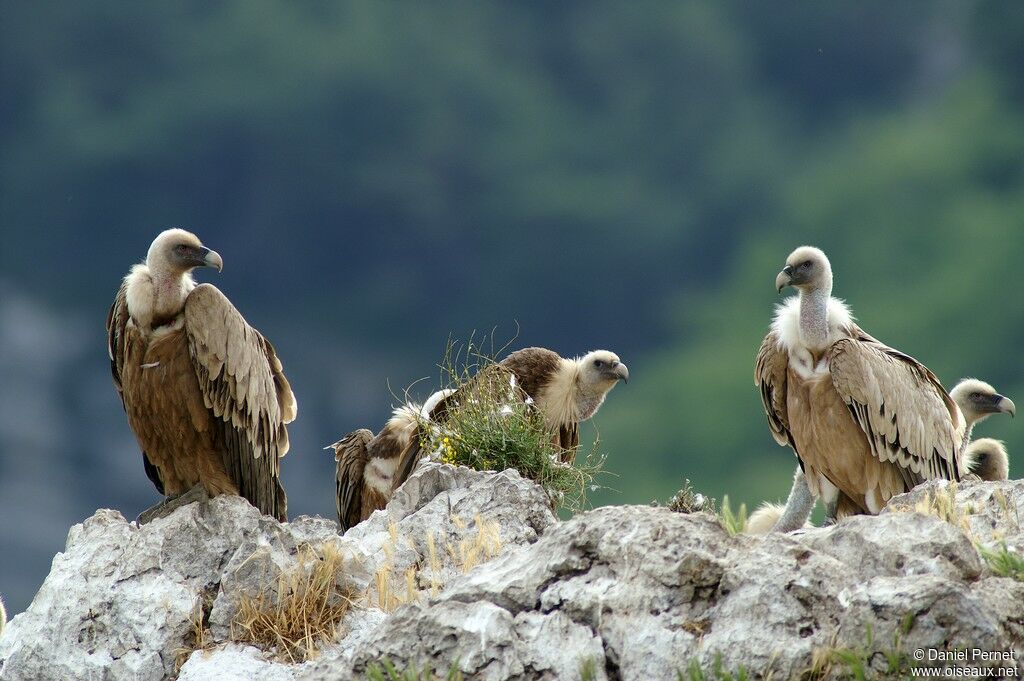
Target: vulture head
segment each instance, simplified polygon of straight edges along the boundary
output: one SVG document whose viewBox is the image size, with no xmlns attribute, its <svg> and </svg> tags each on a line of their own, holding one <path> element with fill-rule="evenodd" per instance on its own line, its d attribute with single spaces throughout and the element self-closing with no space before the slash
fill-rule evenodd
<svg viewBox="0 0 1024 681">
<path fill-rule="evenodd" d="M 151 271 L 173 274 L 184 274 L 197 267 L 213 267 L 222 272 L 223 264 L 221 256 L 203 245 L 197 236 L 183 229 L 175 228 L 162 231 L 152 243 L 147 254 L 146 264 Z"/>
<path fill-rule="evenodd" d="M 993 414 L 1005 413 L 1015 416 L 1015 403 L 1010 399 L 1000 394 L 989 384 L 976 379 L 962 379 L 950 392 L 950 396 L 961 410 L 969 427 Z"/>
<path fill-rule="evenodd" d="M 604 395 L 621 380 L 628 383 L 629 373 L 627 366 L 620 361 L 618 356 L 611 352 L 603 350 L 597 350 L 589 353 L 578 360 L 580 383 L 585 392 Z"/>
<path fill-rule="evenodd" d="M 788 286 L 792 286 L 801 291 L 822 290 L 830 293 L 832 286 L 832 272 L 830 263 L 824 252 L 817 248 L 809 246 L 803 246 L 793 251 L 787 258 L 785 267 L 778 273 L 775 284 L 779 293 Z"/>
<path fill-rule="evenodd" d="M 964 455 L 967 470 L 985 481 L 999 481 L 1008 479 L 1009 469 L 1007 450 L 1002 442 L 991 438 L 981 438 L 971 443 Z"/>
</svg>

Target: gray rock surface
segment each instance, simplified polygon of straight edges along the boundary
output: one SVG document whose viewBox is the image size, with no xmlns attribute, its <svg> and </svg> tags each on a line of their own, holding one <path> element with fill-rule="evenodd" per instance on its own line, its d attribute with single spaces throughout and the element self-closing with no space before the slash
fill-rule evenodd
<svg viewBox="0 0 1024 681">
<path fill-rule="evenodd" d="M 890 678 L 889 660 L 912 664 L 917 650 L 1024 650 L 1024 582 L 994 575 L 974 545 L 1020 547 L 1024 540 L 1017 518 L 1024 516 L 1024 482 L 929 484 L 893 500 L 882 516 L 851 518 L 835 526 L 760 537 L 728 535 L 713 517 L 648 507 L 607 507 L 557 523 L 540 489 L 511 472 L 493 474 L 431 464 L 416 473 L 385 510 L 339 537 L 332 522 L 306 517 L 284 525 L 260 516 L 242 500 L 221 498 L 187 507 L 140 529 L 106 510 L 75 527 L 29 611 L 13 619 L 0 641 L 0 679 L 158 679 L 173 675 L 204 595 L 208 602 L 212 649 L 188 653 L 178 679 L 254 679 L 319 681 L 364 678 L 368 667 L 387 659 L 398 668 L 427 667 L 443 675 L 455 664 L 472 679 L 578 679 L 586 666 L 596 679 L 673 679 L 690 665 L 746 671 L 751 678 L 796 678 L 816 670 L 820 679 L 850 675 L 852 658 L 870 678 Z M 340 621 L 337 639 L 307 663 L 285 664 L 268 652 L 227 641 L 239 593 L 267 587 L 267 573 L 294 565 L 298 546 L 333 543 L 345 557 L 344 585 L 367 596 Z M 381 571 L 400 576 L 413 568 L 415 593 L 396 609 L 376 607 L 375 576 Z M 1024 671 L 1018 659 L 956 662 L 961 666 Z"/>
</svg>

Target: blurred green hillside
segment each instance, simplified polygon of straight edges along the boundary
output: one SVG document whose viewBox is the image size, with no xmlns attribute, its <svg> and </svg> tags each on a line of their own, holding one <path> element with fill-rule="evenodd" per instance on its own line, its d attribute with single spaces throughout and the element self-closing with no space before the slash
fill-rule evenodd
<svg viewBox="0 0 1024 681">
<path fill-rule="evenodd" d="M 1024 4 L 1001 2 L 607 2 L 433 3 L 232 1 L 163 3 L 0 3 L 0 401 L 0 515 L 34 509 L 25 525 L 0 526 L 0 586 L 16 610 L 24 606 L 69 525 L 104 505 L 133 516 L 155 499 L 107 374 L 102 321 L 120 278 L 165 226 L 189 227 L 225 257 L 226 269 L 212 280 L 274 341 L 301 403 L 283 473 L 293 513 L 333 514 L 332 459 L 320 449 L 355 427 L 380 427 L 397 392 L 422 376 L 434 377 L 447 340 L 489 330 L 571 355 L 604 346 L 630 364 L 632 382 L 616 389 L 595 419 L 612 474 L 593 503 L 640 503 L 669 497 L 687 476 L 700 491 L 750 503 L 785 496 L 795 459 L 770 439 L 752 381 L 752 360 L 778 301 L 772 281 L 792 247 L 809 242 L 827 250 L 836 271 L 835 294 L 848 300 L 867 331 L 928 363 L 948 385 L 967 374 L 985 378 L 1011 397 L 1024 400 L 1024 379 L 1016 352 L 1024 343 L 1018 264 L 1024 253 Z M 1006 418 L 986 422 L 978 432 L 1008 440 L 1014 471 L 1024 464 L 1024 435 Z"/>
</svg>

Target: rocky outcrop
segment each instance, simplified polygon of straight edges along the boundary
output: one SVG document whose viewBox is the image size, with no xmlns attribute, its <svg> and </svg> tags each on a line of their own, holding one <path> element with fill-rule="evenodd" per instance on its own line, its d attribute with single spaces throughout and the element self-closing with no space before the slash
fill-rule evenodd
<svg viewBox="0 0 1024 681">
<path fill-rule="evenodd" d="M 513 471 L 491 474 L 447 466 L 425 466 L 396 494 L 387 512 L 379 512 L 344 536 L 338 536 L 335 522 L 306 516 L 284 525 L 262 515 L 241 498 L 223 497 L 189 505 L 141 527 L 110 510 L 102 510 L 70 531 L 65 551 L 54 558 L 51 571 L 28 610 L 12 620 L 0 643 L 0 680 L 62 679 L 159 680 L 175 675 L 182 661 L 181 678 L 223 678 L 227 668 L 239 678 L 254 678 L 250 671 L 259 668 L 258 678 L 293 678 L 294 668 L 265 661 L 254 649 L 235 646 L 188 655 L 199 622 L 214 642 L 229 640 L 240 596 L 275 587 L 275 575 L 296 567 L 300 547 L 334 546 L 344 558 L 343 580 L 346 593 L 374 595 L 375 579 L 381 571 L 401 589 L 401 576 L 416 566 L 417 587 L 426 594 L 462 574 L 480 531 L 477 519 L 501 540 L 493 551 L 510 553 L 534 541 L 555 521 L 542 490 Z M 341 624 L 341 647 L 386 619 L 381 611 L 356 605 Z M 434 565 L 429 565 L 430 543 L 434 543 Z"/>
<path fill-rule="evenodd" d="M 1014 552 L 1024 540 L 1017 518 L 1024 517 L 1024 483 L 931 483 L 894 500 L 881 516 L 852 518 L 836 526 L 763 537 L 730 536 L 712 515 L 646 507 L 606 507 L 557 523 L 540 489 L 511 472 L 491 474 L 432 464 L 415 474 L 385 510 L 339 537 L 329 521 L 305 518 L 283 525 L 259 515 L 241 500 L 221 498 L 187 507 L 142 529 L 105 510 L 75 528 L 30 609 L 12 620 L 0 643 L 0 679 L 159 679 L 178 673 L 180 679 L 301 679 L 311 681 L 359 678 L 380 661 L 444 673 L 456 666 L 473 679 L 672 679 L 689 669 L 745 671 L 750 678 L 839 678 L 856 672 L 879 678 L 906 675 L 917 660 L 979 649 L 989 658 L 930 663 L 1022 672 L 1019 660 L 997 658 L 1024 645 L 1024 583 L 995 573 L 975 545 Z M 337 638 L 309 661 L 289 665 L 264 650 L 228 641 L 239 595 L 266 586 L 266 573 L 294 565 L 300 545 L 334 544 L 346 557 L 342 579 L 351 593 L 370 593 L 340 621 Z M 407 605 L 381 609 L 373 592 L 382 570 L 414 581 Z M 207 602 L 210 640 L 205 650 L 188 653 L 195 614 Z"/>
</svg>

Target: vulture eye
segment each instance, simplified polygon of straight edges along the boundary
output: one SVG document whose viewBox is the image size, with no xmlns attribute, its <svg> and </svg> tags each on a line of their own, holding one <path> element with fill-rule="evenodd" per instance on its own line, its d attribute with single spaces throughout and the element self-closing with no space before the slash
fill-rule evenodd
<svg viewBox="0 0 1024 681">
<path fill-rule="evenodd" d="M 801 264 L 801 267 L 807 268 L 811 268 L 812 263 L 809 259 Z"/>
<path fill-rule="evenodd" d="M 594 360 L 594 363 L 593 363 L 596 368 L 601 368 L 604 364 L 605 363 L 601 360 Z"/>
<path fill-rule="evenodd" d="M 175 251 L 179 253 L 183 253 L 187 251 L 187 246 L 183 244 L 180 244 L 175 247 Z"/>
</svg>

